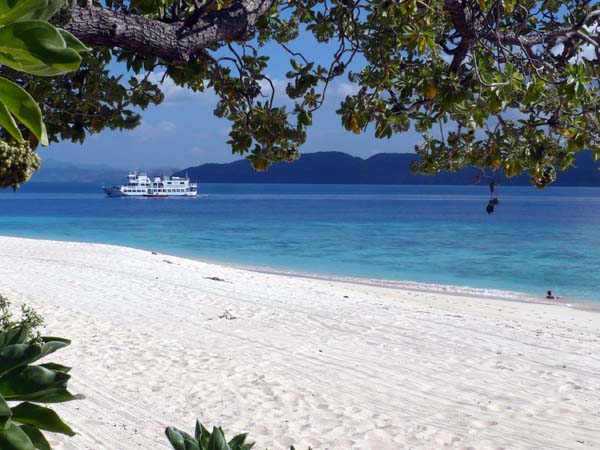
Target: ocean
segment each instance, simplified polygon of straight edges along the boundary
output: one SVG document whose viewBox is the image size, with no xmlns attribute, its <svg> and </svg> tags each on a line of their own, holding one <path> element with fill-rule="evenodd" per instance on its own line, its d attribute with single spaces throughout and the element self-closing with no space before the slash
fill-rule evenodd
<svg viewBox="0 0 600 450">
<path fill-rule="evenodd" d="M 490 191 L 484 186 L 282 185 L 248 184 L 201 184 L 199 190 L 209 196 L 195 199 L 138 199 L 106 198 L 99 187 L 81 184 L 41 184 L 31 183 L 16 192 L 0 190 L 0 235 L 122 245 L 204 260 L 271 270 L 349 277 L 354 277 L 514 291 L 540 297 L 549 289 L 567 300 L 600 301 L 600 188 L 549 188 L 542 192 L 530 187 L 501 187 L 497 209 L 489 216 L 485 211 Z M 117 266 L 128 261 L 115 261 Z"/>
</svg>

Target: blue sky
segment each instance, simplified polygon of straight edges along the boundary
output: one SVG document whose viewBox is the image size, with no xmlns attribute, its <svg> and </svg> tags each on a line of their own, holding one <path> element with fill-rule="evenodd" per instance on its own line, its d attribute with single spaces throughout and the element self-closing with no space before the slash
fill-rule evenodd
<svg viewBox="0 0 600 450">
<path fill-rule="evenodd" d="M 103 164 L 125 169 L 140 168 L 169 167 L 181 168 L 211 162 L 225 162 L 240 159 L 240 155 L 232 155 L 228 144 L 229 122 L 215 117 L 212 112 L 217 101 L 214 92 L 196 93 L 175 86 L 169 78 L 162 85 L 166 100 L 159 106 L 150 108 L 142 113 L 142 125 L 133 131 L 116 132 L 108 131 L 89 137 L 84 144 L 59 143 L 39 150 L 41 158 L 81 164 Z M 358 136 L 342 128 L 340 117 L 334 114 L 345 95 L 355 89 L 346 79 L 338 79 L 329 88 L 325 104 L 314 116 L 313 125 L 308 132 L 308 139 L 300 152 L 310 152 L 336 150 L 365 158 L 380 152 L 412 152 L 415 144 L 421 141 L 420 136 L 412 131 L 388 140 L 375 139 L 372 130 Z M 289 68 L 289 55 L 280 48 L 268 44 L 263 51 L 271 57 L 268 74 L 274 80 L 277 90 L 282 94 L 277 96 L 278 104 L 292 104 L 285 97 L 285 73 Z M 318 44 L 304 32 L 291 47 L 323 62 L 329 60 L 330 46 Z M 162 79 L 162 73 L 156 73 L 151 75 L 156 82 Z"/>
</svg>

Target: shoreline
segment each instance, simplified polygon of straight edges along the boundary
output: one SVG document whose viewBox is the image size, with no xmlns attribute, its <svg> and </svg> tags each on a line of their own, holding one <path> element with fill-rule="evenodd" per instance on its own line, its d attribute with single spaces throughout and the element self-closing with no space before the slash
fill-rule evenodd
<svg viewBox="0 0 600 450">
<path fill-rule="evenodd" d="M 512 448 L 594 449 L 600 447 L 600 432 L 596 426 L 600 409 L 600 314 L 556 304 L 499 299 L 258 272 L 125 247 L 97 244 L 0 237 L 0 292 L 16 305 L 26 302 L 45 317 L 47 334 L 71 339 L 73 345 L 52 355 L 47 361 L 73 366 L 70 390 L 86 395 L 86 399 L 53 406 L 78 434 L 72 438 L 49 434 L 54 450 L 126 450 L 139 448 L 170 449 L 162 431 L 169 425 L 191 432 L 197 417 L 206 427 L 222 426 L 228 437 L 246 431 L 258 449 L 288 450 L 290 446 L 327 450 Z"/>
<path fill-rule="evenodd" d="M 297 270 L 264 266 L 256 266 L 199 257 L 187 254 L 178 254 L 139 247 L 117 244 L 111 244 L 96 242 L 28 237 L 4 235 L 0 235 L 0 238 L 8 238 L 41 241 L 101 245 L 118 248 L 131 249 L 146 252 L 154 252 L 165 256 L 186 259 L 197 262 L 259 273 L 345 283 L 358 284 L 427 293 L 438 293 L 476 298 L 483 298 L 541 304 L 556 304 L 587 311 L 600 312 L 600 303 L 592 300 L 570 299 L 547 300 L 543 297 L 524 292 L 500 289 L 423 282 L 344 275 L 314 273 Z"/>
</svg>

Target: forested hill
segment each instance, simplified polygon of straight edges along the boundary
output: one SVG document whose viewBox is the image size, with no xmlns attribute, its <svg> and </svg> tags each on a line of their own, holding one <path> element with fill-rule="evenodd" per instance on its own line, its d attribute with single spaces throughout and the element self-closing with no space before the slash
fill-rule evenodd
<svg viewBox="0 0 600 450">
<path fill-rule="evenodd" d="M 445 185 L 464 185 L 473 184 L 476 175 L 481 172 L 474 168 L 467 168 L 455 173 L 442 172 L 434 176 L 412 175 L 409 170 L 410 163 L 417 157 L 413 153 L 387 153 L 377 154 L 367 159 L 356 157 L 340 152 L 319 152 L 303 154 L 299 160 L 293 163 L 281 163 L 273 165 L 265 172 L 255 172 L 248 161 L 244 159 L 225 164 L 217 164 L 211 163 L 185 169 L 174 174 L 176 176 L 183 176 L 187 173 L 193 181 L 204 183 L 280 183 L 313 184 L 404 184 Z M 576 165 L 566 172 L 559 172 L 554 186 L 600 186 L 600 177 L 599 164 L 593 161 L 591 153 L 587 151 L 577 154 Z M 509 179 L 499 174 L 497 180 L 503 185 L 529 185 L 529 178 L 525 175 Z"/>
</svg>

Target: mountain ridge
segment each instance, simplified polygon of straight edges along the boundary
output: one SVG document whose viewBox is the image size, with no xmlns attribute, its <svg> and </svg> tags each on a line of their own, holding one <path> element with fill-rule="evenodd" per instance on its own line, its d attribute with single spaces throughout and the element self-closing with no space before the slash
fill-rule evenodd
<svg viewBox="0 0 600 450">
<path fill-rule="evenodd" d="M 244 158 L 230 163 L 208 163 L 191 167 L 175 172 L 173 176 L 189 176 L 192 181 L 202 183 L 262 183 L 285 184 L 356 184 L 463 185 L 474 184 L 476 176 L 482 172 L 478 169 L 470 166 L 455 172 L 440 172 L 434 176 L 414 175 L 409 172 L 410 163 L 419 157 L 413 153 L 378 153 L 365 159 L 337 151 L 304 153 L 295 163 L 280 163 L 272 165 L 267 172 L 257 172 L 253 170 L 249 161 Z M 558 172 L 554 186 L 600 186 L 599 162 L 594 162 L 591 151 L 576 153 L 575 166 L 564 172 Z M 495 180 L 504 185 L 530 185 L 530 180 L 526 173 L 509 179 L 503 173 L 495 173 Z"/>
</svg>

